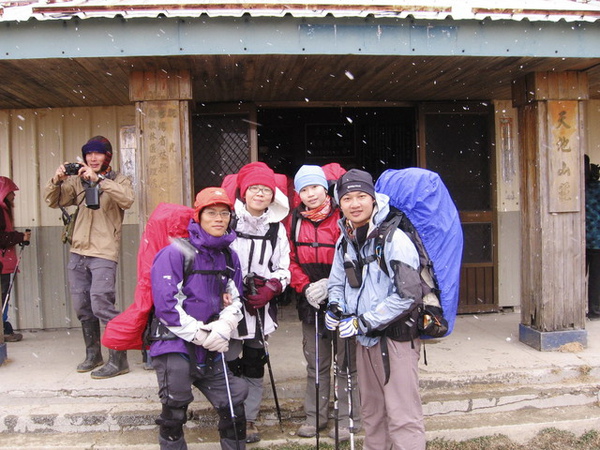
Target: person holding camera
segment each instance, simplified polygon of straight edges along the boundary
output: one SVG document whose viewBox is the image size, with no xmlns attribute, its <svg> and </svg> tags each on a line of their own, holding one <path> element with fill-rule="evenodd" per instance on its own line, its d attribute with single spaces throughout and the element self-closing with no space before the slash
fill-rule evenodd
<svg viewBox="0 0 600 450">
<path fill-rule="evenodd" d="M 100 342 L 100 322 L 105 324 L 120 313 L 115 307 L 115 283 L 124 211 L 130 208 L 134 200 L 134 192 L 129 178 L 112 170 L 110 164 L 113 152 L 109 140 L 102 136 L 94 136 L 82 148 L 83 164 L 69 163 L 61 164 L 45 187 L 45 200 L 52 209 L 74 205 L 78 207 L 71 242 L 68 275 L 71 299 L 77 316 L 81 323 L 86 350 L 86 359 L 76 367 L 78 372 L 88 372 L 103 364 Z M 91 377 L 98 379 L 109 378 L 129 372 L 126 351 L 109 350 L 109 361 L 100 369 L 91 373 Z"/>
<path fill-rule="evenodd" d="M 31 237 L 31 231 L 27 229 L 24 233 L 14 230 L 13 223 L 13 212 L 15 195 L 15 191 L 19 190 L 18 186 L 8 177 L 0 176 L 0 274 L 4 331 L 4 338 L 5 342 L 17 342 L 22 340 L 23 336 L 21 333 L 15 333 L 11 324 L 8 320 L 8 297 L 11 285 L 11 276 L 18 268 L 18 258 L 15 245 L 28 245 Z"/>
</svg>

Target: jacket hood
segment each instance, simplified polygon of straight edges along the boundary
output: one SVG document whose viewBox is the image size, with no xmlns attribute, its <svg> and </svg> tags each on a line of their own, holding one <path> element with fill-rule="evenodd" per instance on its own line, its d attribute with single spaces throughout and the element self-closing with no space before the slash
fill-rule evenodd
<svg viewBox="0 0 600 450">
<path fill-rule="evenodd" d="M 4 201 L 7 195 L 11 192 L 13 192 L 19 190 L 18 186 L 9 178 L 8 177 L 0 176 L 0 202 L 4 203 Z"/>
<path fill-rule="evenodd" d="M 221 249 L 229 246 L 236 238 L 236 233 L 230 228 L 228 228 L 228 232 L 222 236 L 217 237 L 211 235 L 207 232 L 196 222 L 192 219 L 189 223 L 188 229 L 189 233 L 189 239 L 193 246 L 199 249 L 203 247 L 213 249 Z"/>
<path fill-rule="evenodd" d="M 275 188 L 275 197 L 273 201 L 267 209 L 265 214 L 261 217 L 265 216 L 268 223 L 280 222 L 288 216 L 290 210 L 288 198 L 279 188 Z M 246 215 L 250 215 L 246 209 L 244 204 L 240 199 L 236 199 L 235 208 L 236 215 L 240 218 Z"/>
<path fill-rule="evenodd" d="M 390 200 L 388 196 L 380 193 L 375 194 L 376 205 L 373 213 L 369 222 L 369 226 L 368 235 L 384 221 L 388 215 L 390 211 Z"/>
</svg>

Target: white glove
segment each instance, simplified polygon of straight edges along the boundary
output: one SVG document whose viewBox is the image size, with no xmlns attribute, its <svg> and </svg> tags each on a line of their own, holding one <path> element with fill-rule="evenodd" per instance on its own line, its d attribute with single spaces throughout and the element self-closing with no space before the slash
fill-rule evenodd
<svg viewBox="0 0 600 450">
<path fill-rule="evenodd" d="M 342 338 L 347 338 L 355 336 L 359 333 L 359 326 L 358 319 L 355 315 L 342 319 L 339 323 L 339 336 Z"/>
<path fill-rule="evenodd" d="M 209 351 L 218 352 L 226 352 L 229 348 L 229 342 L 232 332 L 236 328 L 238 321 L 237 317 L 239 313 L 238 314 L 224 310 L 221 314 L 219 319 L 203 326 L 202 328 L 206 330 L 210 330 L 210 333 L 202 345 Z"/>
<path fill-rule="evenodd" d="M 191 342 L 196 345 L 201 346 L 203 345 L 207 337 L 209 336 L 210 332 L 205 330 L 201 328 L 199 328 Z"/>
<path fill-rule="evenodd" d="M 334 331 L 338 327 L 340 323 L 340 319 L 331 311 L 327 310 L 325 314 L 325 324 L 327 329 L 331 331 Z"/>
<path fill-rule="evenodd" d="M 305 292 L 305 295 L 308 302 L 313 308 L 318 309 L 320 308 L 320 305 L 324 303 L 328 296 L 328 291 L 327 287 L 328 283 L 328 278 L 323 278 L 315 282 L 310 283 Z"/>
</svg>

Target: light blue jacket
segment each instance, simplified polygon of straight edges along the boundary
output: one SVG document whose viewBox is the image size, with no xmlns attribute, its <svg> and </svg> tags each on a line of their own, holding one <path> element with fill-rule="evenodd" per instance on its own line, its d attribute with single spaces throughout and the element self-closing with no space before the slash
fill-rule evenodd
<svg viewBox="0 0 600 450">
<path fill-rule="evenodd" d="M 329 279 L 329 303 L 337 303 L 345 314 L 362 315 L 369 325 L 370 329 L 383 329 L 411 306 L 413 299 L 400 297 L 394 284 L 393 271 L 389 264 L 393 260 L 403 262 L 416 270 L 419 266 L 419 258 L 417 250 L 408 236 L 399 229 L 394 230 L 391 241 L 384 244 L 385 260 L 388 267 L 389 278 L 380 267 L 377 258 L 362 267 L 362 285 L 358 288 L 353 288 L 348 284 L 344 267 L 344 250 L 340 240 L 348 237 L 343 217 L 339 222 L 342 233 L 336 245 L 336 251 Z M 377 205 L 370 221 L 366 242 L 360 250 L 361 257 L 365 259 L 375 254 L 375 237 L 377 233 L 377 228 L 385 219 L 390 211 L 388 195 L 376 193 L 376 199 Z M 357 341 L 364 346 L 369 347 L 374 345 L 379 341 L 379 337 L 368 337 L 360 334 Z M 346 253 L 353 262 L 358 260 L 354 246 L 348 241 L 346 248 Z"/>
</svg>

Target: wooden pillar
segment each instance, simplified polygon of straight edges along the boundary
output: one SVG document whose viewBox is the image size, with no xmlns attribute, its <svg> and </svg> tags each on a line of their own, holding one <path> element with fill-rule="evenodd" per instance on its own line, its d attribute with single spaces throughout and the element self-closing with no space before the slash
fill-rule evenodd
<svg viewBox="0 0 600 450">
<path fill-rule="evenodd" d="M 517 80 L 513 83 L 513 102 L 519 113 L 519 134 L 521 153 L 521 204 L 522 272 L 520 341 L 540 350 L 554 350 L 567 343 L 577 342 L 587 346 L 587 334 L 585 327 L 587 300 L 585 294 L 585 218 L 583 159 L 584 151 L 583 102 L 588 99 L 587 75 L 577 72 L 536 72 Z"/>
<path fill-rule="evenodd" d="M 159 70 L 146 72 L 131 72 L 130 77 L 130 99 L 136 102 L 136 122 L 139 140 L 138 145 L 139 152 L 137 180 L 139 184 L 140 226 L 142 230 L 151 213 L 160 202 L 176 203 L 191 206 L 193 181 L 191 159 L 190 103 L 192 97 L 191 74 L 187 71 L 172 71 Z"/>
</svg>

